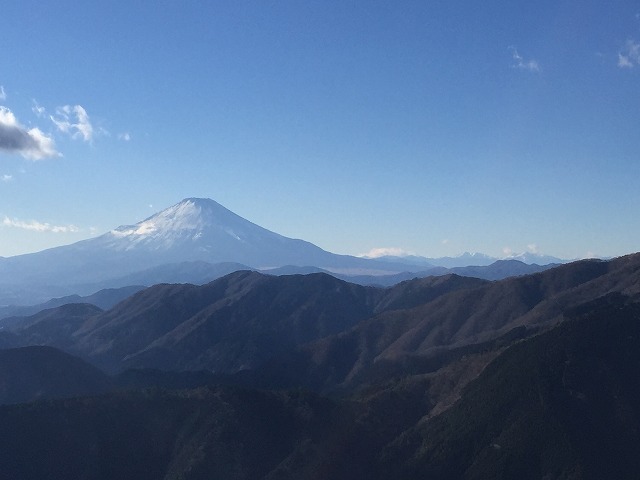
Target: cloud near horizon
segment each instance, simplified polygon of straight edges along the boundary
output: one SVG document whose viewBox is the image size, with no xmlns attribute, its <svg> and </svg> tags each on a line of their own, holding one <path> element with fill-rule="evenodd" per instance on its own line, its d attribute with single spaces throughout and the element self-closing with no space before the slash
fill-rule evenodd
<svg viewBox="0 0 640 480">
<path fill-rule="evenodd" d="M 55 143 L 53 139 L 43 133 L 40 129 L 35 127 L 28 130 L 18 122 L 12 111 L 6 107 L 0 105 L 0 151 L 19 154 L 28 159 L 33 160 L 40 160 L 46 158 L 57 157 L 62 155 L 55 148 Z"/>
<path fill-rule="evenodd" d="M 80 138 L 86 142 L 91 142 L 94 134 L 94 130 L 86 111 L 81 105 L 65 105 L 56 109 L 56 115 L 50 115 L 50 118 L 59 131 L 68 134 L 74 139 Z"/>
<path fill-rule="evenodd" d="M 401 248 L 395 247 L 381 247 L 377 248 L 372 248 L 369 252 L 357 255 L 360 257 L 371 258 L 377 258 L 385 256 L 396 256 L 401 257 L 405 256 L 414 255 L 414 253 L 405 250 Z"/>
<path fill-rule="evenodd" d="M 33 220 L 27 222 L 16 219 L 10 219 L 9 217 L 5 216 L 2 222 L 2 226 L 6 227 L 17 228 L 31 231 L 40 232 L 65 233 L 74 233 L 79 232 L 79 228 L 73 225 L 60 226 L 56 225 L 52 225 L 48 223 L 44 223 Z"/>
</svg>

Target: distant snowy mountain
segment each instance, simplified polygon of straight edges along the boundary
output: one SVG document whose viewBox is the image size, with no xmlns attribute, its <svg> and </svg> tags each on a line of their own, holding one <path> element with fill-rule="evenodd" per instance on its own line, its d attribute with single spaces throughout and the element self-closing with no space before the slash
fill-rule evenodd
<svg viewBox="0 0 640 480">
<path fill-rule="evenodd" d="M 391 262 L 397 264 L 402 264 L 416 266 L 420 266 L 424 268 L 435 267 L 441 267 L 450 268 L 467 266 L 471 265 L 478 266 L 487 266 L 499 259 L 479 253 L 470 253 L 466 252 L 458 256 L 452 257 L 445 257 L 433 258 L 415 255 L 404 255 L 402 256 L 388 255 L 372 257 L 368 256 L 363 256 L 362 258 L 374 259 L 378 261 Z"/>
<path fill-rule="evenodd" d="M 126 255 L 135 255 L 144 259 L 148 266 L 173 262 L 202 261 L 211 263 L 232 262 L 239 263 L 258 269 L 277 268 L 285 265 L 302 266 L 312 265 L 327 269 L 348 269 L 352 268 L 397 270 L 400 266 L 380 264 L 355 257 L 330 253 L 304 240 L 288 238 L 259 226 L 239 216 L 211 199 L 189 198 L 134 225 L 119 227 L 93 240 L 85 241 L 90 247 Z"/>
<path fill-rule="evenodd" d="M 285 266 L 313 266 L 333 271 L 375 274 L 380 273 L 395 273 L 412 268 L 406 266 L 330 253 L 306 241 L 285 237 L 248 221 L 210 199 L 188 198 L 134 225 L 121 226 L 98 237 L 30 254 L 4 258 L 0 262 L 0 305 L 25 295 L 25 286 L 38 293 L 39 301 L 72 293 L 94 293 L 80 288 L 99 284 L 101 288 L 108 287 L 111 279 L 118 279 L 163 265 L 190 262 L 206 262 L 212 265 L 231 262 L 258 269 L 273 268 Z"/>
<path fill-rule="evenodd" d="M 178 251 L 183 255 L 185 247 L 194 250 L 193 256 L 206 256 L 210 259 L 214 257 L 227 260 L 229 256 L 248 255 L 243 251 L 259 244 L 263 248 L 280 248 L 283 241 L 290 240 L 246 220 L 210 199 L 189 198 L 146 219 L 135 225 L 121 226 L 99 238 L 104 247 L 116 251 L 146 251 L 167 252 Z"/>
<path fill-rule="evenodd" d="M 515 260 L 530 265 L 542 265 L 567 263 L 568 261 L 556 257 L 545 255 L 527 252 L 519 254 L 513 254 L 506 257 L 499 258 L 480 253 L 472 253 L 466 252 L 458 256 L 433 258 L 414 255 L 400 256 L 395 256 L 389 255 L 376 257 L 375 260 L 415 266 L 428 267 L 437 267 L 454 268 L 472 266 L 488 266 L 500 260 Z M 373 258 L 375 257 L 362 257 L 365 258 Z"/>
<path fill-rule="evenodd" d="M 505 260 L 517 260 L 527 264 L 547 265 L 550 264 L 561 264 L 569 262 L 567 260 L 552 256 L 535 253 L 527 252 L 517 254 L 512 254 L 505 258 Z"/>
<path fill-rule="evenodd" d="M 484 254 L 475 252 L 475 253 L 464 252 L 463 254 L 452 257 L 444 257 L 429 259 L 428 260 L 435 265 L 436 265 L 448 268 L 475 266 L 487 266 L 492 264 L 499 259 Z"/>
</svg>

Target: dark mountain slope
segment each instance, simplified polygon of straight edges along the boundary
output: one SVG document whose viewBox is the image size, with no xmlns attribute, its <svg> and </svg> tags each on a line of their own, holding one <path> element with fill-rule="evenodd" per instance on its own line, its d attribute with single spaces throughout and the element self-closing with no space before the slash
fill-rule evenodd
<svg viewBox="0 0 640 480">
<path fill-rule="evenodd" d="M 180 393 L 153 391 L 105 395 L 101 397 L 49 402 L 0 408 L 0 479 L 58 479 L 65 478 L 138 480 L 223 478 L 231 480 L 315 478 L 323 478 L 323 459 L 336 445 L 341 433 L 349 428 L 351 421 L 342 408 L 327 400 L 308 394 L 255 392 L 224 388 L 213 388 Z"/>
<path fill-rule="evenodd" d="M 19 335 L 21 345 L 47 345 L 61 347 L 68 347 L 72 341 L 71 336 L 86 320 L 103 312 L 100 308 L 94 305 L 81 303 L 77 304 L 71 303 L 55 308 L 47 309 L 31 316 L 10 318 L 6 319 L 7 328 Z"/>
<path fill-rule="evenodd" d="M 300 275 L 275 277 L 246 271 L 232 274 L 204 286 L 184 285 L 158 285 L 137 293 L 103 314 L 94 306 L 69 305 L 44 311 L 34 316 L 6 320 L 22 338 L 22 344 L 48 344 L 76 353 L 109 370 L 136 367 L 172 369 L 205 369 L 227 372 L 254 367 L 271 357 L 311 341 L 344 331 L 378 311 L 403 309 L 424 303 L 448 292 L 485 284 L 480 280 L 455 276 L 432 277 L 405 282 L 387 290 L 350 284 L 325 274 Z"/>
<path fill-rule="evenodd" d="M 274 354 L 306 342 L 342 331 L 371 315 L 380 292 L 374 289 L 346 283 L 324 274 L 272 277 L 253 272 L 238 272 L 201 287 L 190 285 L 160 285 L 141 292 L 113 309 L 93 318 L 74 333 L 74 349 L 109 369 L 128 367 L 150 367 L 170 369 L 207 369 L 219 371 L 232 371 L 253 366 Z"/>
<path fill-rule="evenodd" d="M 633 479 L 640 470 L 640 317 L 639 304 L 626 305 L 628 298 L 613 294 L 581 307 L 572 314 L 575 318 L 544 334 L 513 346 L 492 363 L 466 390 L 461 401 L 445 413 L 408 431 L 387 448 L 381 459 L 379 478 L 488 479 L 520 478 L 524 479 L 557 478 L 594 479 L 605 478 Z"/>
<path fill-rule="evenodd" d="M 135 353 L 126 358 L 123 365 L 141 367 L 151 366 L 168 369 L 208 369 L 220 372 L 231 372 L 256 366 L 273 356 L 310 341 L 348 329 L 359 321 L 370 316 L 380 292 L 376 290 L 345 283 L 323 273 L 305 276 L 256 277 L 257 283 L 242 291 L 242 296 L 235 299 L 225 298 L 222 302 L 211 305 L 178 326 L 172 331 L 156 340 L 139 353 Z"/>
<path fill-rule="evenodd" d="M 432 301 L 413 308 L 384 312 L 358 324 L 350 331 L 322 339 L 273 364 L 270 371 L 260 375 L 277 376 L 285 383 L 329 390 L 333 388 L 351 389 L 365 382 L 382 380 L 371 374 L 374 370 L 396 372 L 406 363 L 432 365 L 434 362 L 420 360 L 450 355 L 451 349 L 461 349 L 490 342 L 505 336 L 512 339 L 535 333 L 540 327 L 548 327 L 560 321 L 565 310 L 612 292 L 619 292 L 637 297 L 640 291 L 640 255 L 636 254 L 607 262 L 597 261 L 583 261 L 561 266 L 537 274 L 490 283 L 476 288 L 454 291 L 437 297 Z M 289 375 L 289 381 L 282 380 L 283 373 Z"/>
<path fill-rule="evenodd" d="M 352 400 L 330 400 L 300 391 L 275 393 L 224 387 L 210 387 L 172 393 L 158 389 L 0 407 L 0 478 L 177 479 L 229 478 L 236 479 L 347 480 L 401 478 L 459 479 L 564 478 L 570 479 L 637 478 L 640 456 L 640 305 L 623 294 L 611 294 L 567 311 L 568 320 L 552 330 L 501 349 L 467 356 L 433 374 L 406 376 L 363 392 Z M 435 417 L 440 404 L 450 402 L 461 393 L 461 400 Z M 482 371 L 462 392 L 454 385 L 471 380 Z"/>
<path fill-rule="evenodd" d="M 0 404 L 20 403 L 43 398 L 56 398 L 103 393 L 113 386 L 111 379 L 94 367 L 77 358 L 50 347 L 43 347 L 34 346 L 28 347 L 0 350 Z"/>
<path fill-rule="evenodd" d="M 477 287 L 487 284 L 487 282 L 476 278 L 464 277 L 453 274 L 447 275 L 435 276 L 404 281 L 385 290 L 381 299 L 376 306 L 375 313 L 396 310 L 407 309 L 428 303 L 443 295 L 455 291 L 471 289 Z"/>
</svg>

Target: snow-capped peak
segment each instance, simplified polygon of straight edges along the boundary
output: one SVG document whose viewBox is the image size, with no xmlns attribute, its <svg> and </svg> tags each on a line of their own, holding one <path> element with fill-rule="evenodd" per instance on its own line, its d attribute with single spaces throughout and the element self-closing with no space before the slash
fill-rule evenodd
<svg viewBox="0 0 640 480">
<path fill-rule="evenodd" d="M 104 241 L 111 249 L 123 251 L 131 250 L 144 245 L 145 249 L 165 251 L 181 245 L 188 249 L 192 248 L 205 249 L 218 248 L 223 244 L 247 242 L 247 236 L 256 241 L 265 236 L 278 236 L 242 218 L 211 199 L 188 198 L 134 225 L 121 226 L 105 234 Z"/>
<path fill-rule="evenodd" d="M 135 225 L 123 226 L 117 228 L 111 232 L 115 237 L 136 236 L 150 236 L 157 233 L 196 231 L 213 224 L 224 224 L 231 216 L 240 218 L 211 199 L 188 198 L 142 221 Z"/>
</svg>

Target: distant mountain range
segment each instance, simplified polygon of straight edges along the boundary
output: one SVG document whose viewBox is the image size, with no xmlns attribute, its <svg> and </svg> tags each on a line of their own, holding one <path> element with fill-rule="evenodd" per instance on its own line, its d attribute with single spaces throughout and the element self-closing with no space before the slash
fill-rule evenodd
<svg viewBox="0 0 640 480">
<path fill-rule="evenodd" d="M 415 266 L 432 267 L 441 267 L 450 268 L 472 266 L 487 266 L 501 260 L 512 260 L 521 262 L 529 265 L 534 264 L 541 266 L 551 264 L 562 264 L 570 261 L 547 255 L 528 252 L 517 254 L 512 254 L 502 258 L 494 257 L 480 253 L 472 253 L 466 252 L 458 256 L 433 258 L 414 255 L 398 256 L 387 255 L 374 257 L 364 256 L 362 258 L 369 258 L 377 260 L 403 264 Z"/>
<path fill-rule="evenodd" d="M 98 237 L 34 253 L 0 259 L 0 305 L 30 305 L 69 295 L 90 295 L 100 290 L 165 282 L 205 283 L 233 271 L 248 269 L 277 273 L 297 271 L 326 271 L 342 278 L 365 284 L 389 285 L 405 279 L 450 273 L 448 269 L 463 275 L 466 266 L 487 267 L 488 271 L 476 268 L 472 274 L 483 278 L 494 279 L 540 271 L 537 265 L 525 266 L 528 262 L 554 264 L 562 261 L 549 257 L 522 257 L 527 262 L 494 264 L 498 260 L 479 254 L 465 254 L 456 258 L 429 259 L 421 257 L 388 257 L 373 259 L 330 253 L 306 241 L 288 238 L 251 223 L 210 199 L 188 198 L 134 225 L 121 226 Z"/>
</svg>

